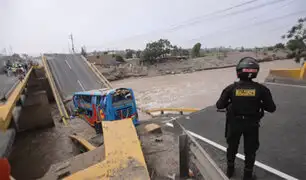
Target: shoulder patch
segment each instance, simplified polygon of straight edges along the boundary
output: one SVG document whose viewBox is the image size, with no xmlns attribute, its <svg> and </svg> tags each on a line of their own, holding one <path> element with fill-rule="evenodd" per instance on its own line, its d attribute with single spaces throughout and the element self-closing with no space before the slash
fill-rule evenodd
<svg viewBox="0 0 306 180">
<path fill-rule="evenodd" d="M 250 97 L 251 95 L 251 97 L 256 95 L 256 89 L 236 89 L 235 94 L 235 96 L 246 96 Z"/>
</svg>

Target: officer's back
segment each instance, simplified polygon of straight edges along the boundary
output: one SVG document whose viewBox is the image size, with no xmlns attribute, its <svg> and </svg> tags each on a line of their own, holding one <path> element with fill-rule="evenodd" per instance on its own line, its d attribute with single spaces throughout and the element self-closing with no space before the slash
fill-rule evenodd
<svg viewBox="0 0 306 180">
<path fill-rule="evenodd" d="M 275 105 L 273 101 L 270 97 L 271 97 L 270 90 L 263 85 L 258 83 L 251 80 L 241 80 L 238 82 L 234 83 L 233 88 L 231 102 L 232 100 L 232 110 L 235 115 L 241 116 L 252 117 L 256 117 L 261 118 L 263 111 L 264 110 L 270 112 L 274 112 L 275 110 Z"/>
<path fill-rule="evenodd" d="M 225 88 L 216 104 L 218 109 L 227 109 L 226 120 L 225 135 L 228 144 L 227 153 L 227 175 L 229 178 L 233 176 L 235 168 L 234 169 L 235 160 L 241 136 L 244 135 L 244 150 L 246 158 L 245 159 L 244 180 L 253 179 L 253 169 L 255 161 L 256 152 L 259 147 L 259 128 L 258 123 L 264 115 L 264 111 L 274 112 L 276 109 L 270 90 L 262 84 L 253 81 L 251 80 L 257 76 L 259 69 L 259 64 L 254 58 L 246 57 L 241 59 L 236 68 L 237 75 L 240 80 L 230 85 Z"/>
<path fill-rule="evenodd" d="M 259 83 L 252 81 L 252 77 L 253 78 L 257 76 L 257 71 L 256 74 L 251 72 L 247 73 L 242 72 L 240 75 L 238 70 L 238 75 L 240 79 L 239 81 L 232 84 L 226 87 L 223 91 L 220 98 L 217 102 L 216 105 L 218 109 L 222 109 L 227 108 L 230 113 L 235 116 L 250 117 L 257 118 L 255 117 L 261 118 L 264 110 L 270 112 L 274 112 L 276 109 L 270 90 L 265 86 Z M 241 71 L 243 71 L 243 65 L 242 66 Z"/>
</svg>

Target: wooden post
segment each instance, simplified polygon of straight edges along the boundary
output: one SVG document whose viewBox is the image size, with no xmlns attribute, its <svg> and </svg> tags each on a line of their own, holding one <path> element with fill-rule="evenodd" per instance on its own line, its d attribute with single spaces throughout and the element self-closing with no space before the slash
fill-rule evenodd
<svg viewBox="0 0 306 180">
<path fill-rule="evenodd" d="M 188 146 L 188 138 L 187 134 L 184 134 L 179 136 L 179 161 L 180 173 L 180 177 L 188 177 L 189 175 L 189 163 Z"/>
</svg>

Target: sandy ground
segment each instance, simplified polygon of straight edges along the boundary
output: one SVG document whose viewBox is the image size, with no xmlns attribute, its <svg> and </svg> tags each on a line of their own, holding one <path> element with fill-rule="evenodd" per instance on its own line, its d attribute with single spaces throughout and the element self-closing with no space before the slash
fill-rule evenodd
<svg viewBox="0 0 306 180">
<path fill-rule="evenodd" d="M 19 179 L 26 180 L 36 179 L 42 177 L 48 170 L 52 164 L 60 162 L 67 159 L 71 158 L 80 153 L 80 149 L 73 143 L 69 136 L 75 133 L 87 139 L 94 136 L 95 132 L 93 128 L 88 125 L 85 121 L 75 118 L 69 121 L 69 126 L 65 126 L 59 122 L 59 113 L 55 104 L 53 104 L 52 110 L 52 114 L 55 125 L 55 127 L 33 131 L 29 131 L 18 133 L 11 153 L 9 159 L 12 169 L 12 174 L 15 179 Z"/>
<path fill-rule="evenodd" d="M 145 109 L 164 107 L 181 107 L 200 108 L 204 108 L 215 103 L 223 88 L 236 80 L 235 68 L 227 68 L 224 69 L 201 71 L 188 74 L 183 74 L 160 76 L 156 77 L 140 78 L 120 80 L 111 83 L 116 87 L 128 87 L 134 90 L 138 105 L 138 107 Z M 267 62 L 259 64 L 261 68 L 259 74 L 255 81 L 262 82 L 267 76 L 271 68 L 289 68 L 300 67 L 292 60 L 278 60 L 280 61 Z"/>
</svg>

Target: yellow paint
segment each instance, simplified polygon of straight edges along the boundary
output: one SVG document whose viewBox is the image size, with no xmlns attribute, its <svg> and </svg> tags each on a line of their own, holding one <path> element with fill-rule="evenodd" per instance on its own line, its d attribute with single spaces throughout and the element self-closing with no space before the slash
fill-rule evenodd
<svg viewBox="0 0 306 180">
<path fill-rule="evenodd" d="M 54 96 L 57 104 L 57 106 L 60 112 L 61 118 L 66 126 L 68 124 L 66 120 L 66 118 L 68 119 L 69 117 L 67 112 L 61 99 L 58 91 L 54 82 L 54 80 L 50 70 L 46 61 L 46 59 L 43 55 L 42 58 L 42 60 L 48 80 L 48 81 L 50 85 Z"/>
<path fill-rule="evenodd" d="M 112 121 L 103 121 L 102 123 L 104 140 L 105 150 L 105 160 L 88 168 L 75 173 L 64 179 L 69 180 L 79 180 L 104 179 L 112 179 L 116 178 L 120 179 L 131 179 L 148 180 L 150 179 L 149 175 L 140 143 L 134 126 L 131 119 L 122 119 L 124 120 Z M 131 174 L 132 177 L 127 177 L 123 172 L 124 168 L 135 169 L 133 170 L 128 170 Z M 136 162 L 131 164 L 131 161 Z M 138 172 L 134 171 L 138 169 Z"/>
<path fill-rule="evenodd" d="M 83 138 L 79 136 L 73 135 L 68 136 L 72 139 L 77 141 L 82 145 L 89 151 L 96 149 L 96 147 L 94 146 L 86 140 Z"/>
<path fill-rule="evenodd" d="M 158 108 L 154 109 L 151 109 L 146 111 L 146 113 L 158 112 L 163 111 L 167 111 L 182 112 L 180 111 L 185 112 L 194 112 L 199 111 L 199 109 L 193 108 Z"/>
<path fill-rule="evenodd" d="M 23 80 L 20 82 L 18 84 L 12 92 L 10 96 L 4 104 L 0 106 L 0 129 L 2 130 L 6 130 L 10 124 L 12 117 L 12 113 L 13 109 L 16 105 L 17 100 L 20 99 L 20 96 L 26 85 L 30 75 L 33 69 L 31 68 L 30 68 Z"/>
<path fill-rule="evenodd" d="M 306 72 L 305 74 L 306 68 L 306 63 L 302 66 L 304 67 L 292 69 L 274 69 L 270 70 L 270 75 L 275 76 L 291 78 L 299 80 L 306 80 Z"/>
<path fill-rule="evenodd" d="M 300 79 L 304 79 L 305 81 L 306 77 L 306 72 L 305 74 L 306 68 L 306 62 L 305 62 L 301 70 L 300 75 Z"/>
<path fill-rule="evenodd" d="M 66 180 L 109 180 L 114 179 L 112 180 L 119 179 L 140 180 L 149 180 L 150 178 L 148 174 L 145 178 L 143 175 L 138 176 L 135 174 L 133 175 L 133 170 L 130 171 L 130 176 L 132 176 L 133 177 L 127 177 L 123 174 L 121 174 L 120 170 L 128 167 L 129 166 L 128 161 L 124 159 L 120 160 L 111 158 L 109 158 L 105 160 L 81 171 L 75 173 L 63 179 Z M 146 173 L 148 172 L 143 172 Z"/>
<path fill-rule="evenodd" d="M 270 75 L 275 76 L 284 77 L 296 79 L 300 79 L 300 75 L 301 69 L 278 69 L 276 70 L 270 70 Z"/>
<path fill-rule="evenodd" d="M 256 94 L 256 90 L 254 89 L 236 89 L 235 94 L 237 96 L 255 96 Z"/>
</svg>

